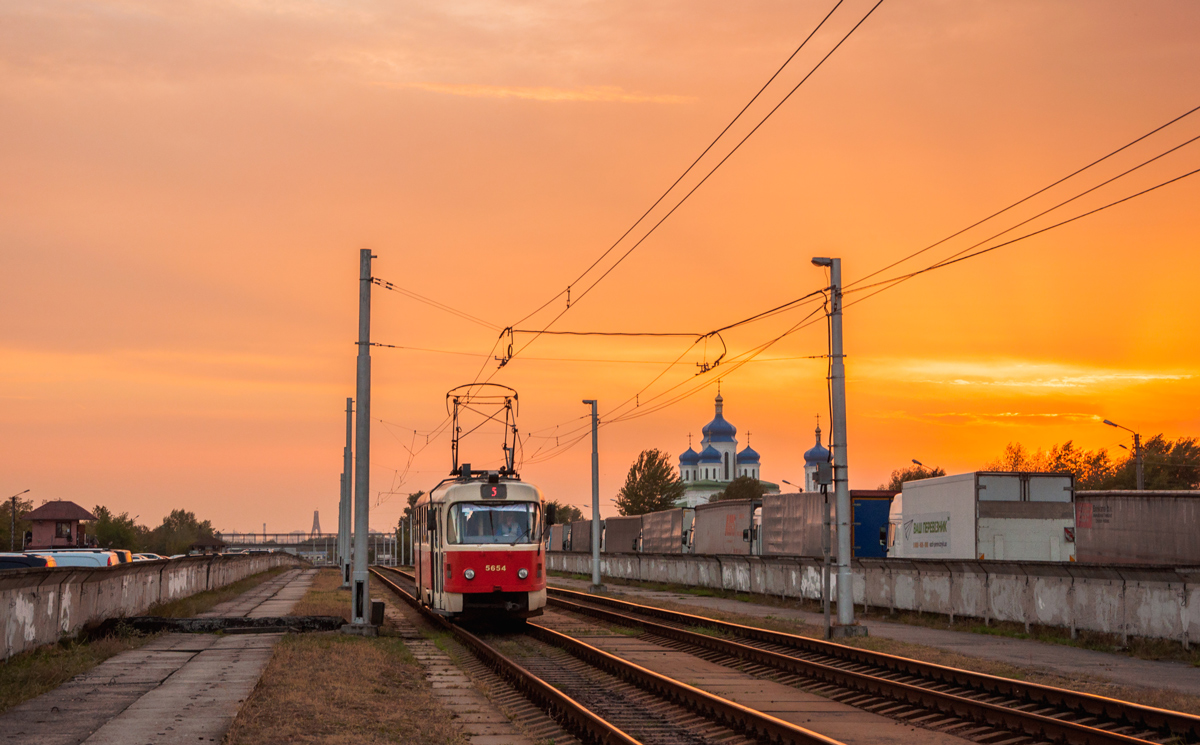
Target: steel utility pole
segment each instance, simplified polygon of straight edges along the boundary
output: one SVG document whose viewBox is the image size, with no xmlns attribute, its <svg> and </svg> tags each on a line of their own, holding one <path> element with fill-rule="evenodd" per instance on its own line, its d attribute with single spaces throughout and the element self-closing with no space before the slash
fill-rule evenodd
<svg viewBox="0 0 1200 745">
<path fill-rule="evenodd" d="M 341 506 L 342 511 L 341 534 L 339 538 L 341 547 L 340 570 L 342 577 L 342 589 L 351 587 L 352 526 L 354 469 L 353 456 L 353 399 L 348 397 L 346 401 L 346 440 L 343 456 L 343 488 Z"/>
<path fill-rule="evenodd" d="M 600 560 L 600 554 L 601 532 L 599 506 L 599 472 L 598 449 L 598 423 L 597 400 L 584 400 L 583 403 L 591 406 L 592 436 L 592 454 L 591 458 L 592 476 L 592 590 L 601 589 Z"/>
<path fill-rule="evenodd" d="M 853 582 L 850 565 L 852 549 L 851 524 L 851 502 L 848 483 L 845 376 L 842 330 L 842 288 L 840 258 L 812 258 L 813 265 L 828 267 L 830 271 L 830 307 L 829 311 L 831 416 L 832 420 L 831 445 L 834 461 L 834 487 L 836 502 L 837 544 L 837 599 L 838 627 L 834 629 L 834 636 L 852 636 L 864 634 L 866 629 L 855 624 L 853 598 Z"/>
<path fill-rule="evenodd" d="M 29 492 L 30 488 L 10 497 L 10 518 L 11 522 L 10 543 L 10 552 L 15 552 L 16 524 L 17 498 L 22 495 Z M 24 549 L 24 538 L 22 541 L 22 549 Z"/>
<path fill-rule="evenodd" d="M 354 477 L 353 580 L 351 617 L 353 626 L 362 627 L 368 623 L 368 595 L 369 579 L 367 563 L 369 521 L 370 415 L 370 304 L 372 277 L 372 255 L 370 249 L 361 249 L 360 254 L 360 295 L 357 367 L 357 407 L 355 464 Z"/>
</svg>

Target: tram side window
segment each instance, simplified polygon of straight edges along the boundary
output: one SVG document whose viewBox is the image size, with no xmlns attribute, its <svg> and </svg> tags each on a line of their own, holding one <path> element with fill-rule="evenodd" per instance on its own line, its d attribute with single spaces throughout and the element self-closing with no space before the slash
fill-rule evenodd
<svg viewBox="0 0 1200 745">
<path fill-rule="evenodd" d="M 455 544 L 509 544 L 536 543 L 541 539 L 538 527 L 539 505 L 531 503 L 489 504 L 467 503 L 457 503 L 451 507 L 446 533 L 447 542 Z"/>
</svg>

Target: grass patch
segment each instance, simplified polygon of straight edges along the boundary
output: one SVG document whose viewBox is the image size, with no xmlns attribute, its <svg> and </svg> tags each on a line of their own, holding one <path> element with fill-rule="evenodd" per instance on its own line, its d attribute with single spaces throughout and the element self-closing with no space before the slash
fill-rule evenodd
<svg viewBox="0 0 1200 745">
<path fill-rule="evenodd" d="M 77 675 L 87 672 L 102 662 L 122 652 L 142 646 L 156 635 L 144 635 L 125 627 L 118 627 L 118 631 L 112 635 L 88 641 L 65 640 L 57 644 L 48 645 L 13 656 L 0 665 L 0 713 L 23 702 L 53 690 Z"/>
<path fill-rule="evenodd" d="M 289 615 L 296 616 L 340 616 L 348 622 L 351 620 L 351 592 L 349 588 L 341 589 L 341 572 L 337 569 L 324 568 L 318 571 L 307 593 L 296 605 Z"/>
<path fill-rule="evenodd" d="M 273 656 L 257 686 L 239 714 L 224 742 L 228 745 L 268 743 L 318 743 L 322 745 L 365 744 L 402 742 L 418 745 L 466 745 L 467 741 L 452 722 L 453 715 L 436 700 L 421 668 L 398 636 L 367 638 L 331 633 L 288 635 L 276 647 Z"/>
<path fill-rule="evenodd" d="M 286 567 L 278 567 L 248 577 L 221 588 L 200 592 L 188 597 L 172 600 L 152 606 L 144 615 L 171 618 L 191 618 L 209 610 L 223 602 L 229 601 L 288 570 Z"/>
</svg>

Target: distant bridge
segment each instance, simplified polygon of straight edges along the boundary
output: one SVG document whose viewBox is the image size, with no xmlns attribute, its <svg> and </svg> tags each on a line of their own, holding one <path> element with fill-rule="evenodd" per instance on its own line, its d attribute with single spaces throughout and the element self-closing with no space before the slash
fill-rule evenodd
<svg viewBox="0 0 1200 745">
<path fill-rule="evenodd" d="M 309 559 L 315 563 L 336 564 L 337 533 L 309 533 L 305 532 L 273 533 L 259 533 L 219 532 L 215 536 L 225 543 L 227 550 L 250 549 L 277 549 Z M 368 534 L 368 563 L 393 563 L 396 556 L 396 539 L 395 534 L 372 532 Z"/>
</svg>

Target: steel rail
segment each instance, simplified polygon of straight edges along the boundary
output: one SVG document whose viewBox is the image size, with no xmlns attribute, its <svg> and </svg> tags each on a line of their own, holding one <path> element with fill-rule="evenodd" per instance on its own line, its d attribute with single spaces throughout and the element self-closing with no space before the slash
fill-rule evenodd
<svg viewBox="0 0 1200 745">
<path fill-rule="evenodd" d="M 1038 704 L 1104 718 L 1164 734 L 1200 741 L 1200 717 L 1125 701 L 1033 683 L 1027 683 L 999 677 L 775 631 L 558 588 L 550 588 L 550 602 L 559 605 L 568 597 L 596 605 L 602 605 L 690 626 L 704 626 L 744 638 L 795 648 L 800 651 L 830 656 L 850 662 L 882 669 L 887 672 L 915 676 L 937 684 L 948 684 L 969 688 L 979 692 L 1012 697 L 1027 703 Z M 1148 742 L 1095 727 L 1074 724 L 1107 739 L 1081 740 L 1063 740 L 1067 742 Z M 987 704 L 1025 717 L 1039 716 L 1005 706 Z M 1069 725 L 1074 723 L 1043 716 L 1046 724 Z M 946 696 L 926 687 L 903 684 L 931 693 Z M 850 674 L 847 669 L 825 665 L 829 669 Z M 960 700 L 979 705 L 983 703 L 959 696 Z M 696 635 L 702 639 L 712 641 L 712 636 Z M 764 652 L 748 645 L 738 645 L 744 648 Z M 800 659 L 780 654 L 784 659 Z M 874 678 L 892 684 L 885 679 Z"/>
<path fill-rule="evenodd" d="M 790 743 L 797 745 L 844 745 L 844 743 L 665 676 L 611 654 L 578 640 L 534 623 L 528 623 L 526 633 L 530 636 L 562 649 L 593 666 L 627 681 L 654 694 L 680 704 L 697 713 L 714 719 L 756 737 L 765 738 L 773 742 Z M 461 629 L 438 615 L 436 618 L 457 634 Z M 412 576 L 397 569 L 389 568 L 393 572 L 408 577 Z M 389 586 L 398 587 L 389 581 Z M 410 604 L 417 602 L 412 598 Z"/>
<path fill-rule="evenodd" d="M 560 648 L 593 666 L 630 682 L 663 698 L 679 703 L 696 712 L 716 719 L 720 722 L 757 738 L 765 738 L 772 742 L 793 743 L 800 745 L 843 745 L 836 740 L 665 676 L 536 623 L 530 623 L 527 633 L 537 639 Z"/>
<path fill-rule="evenodd" d="M 450 632 L 477 656 L 503 677 L 552 718 L 589 740 L 606 745 L 642 745 L 641 743 L 507 657 L 475 635 L 439 616 L 425 611 L 411 594 L 387 577 L 376 568 L 371 568 L 372 573 L 404 601 Z M 403 572 L 393 570 L 405 577 Z"/>
</svg>

